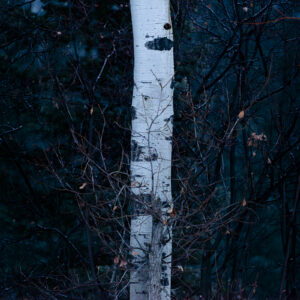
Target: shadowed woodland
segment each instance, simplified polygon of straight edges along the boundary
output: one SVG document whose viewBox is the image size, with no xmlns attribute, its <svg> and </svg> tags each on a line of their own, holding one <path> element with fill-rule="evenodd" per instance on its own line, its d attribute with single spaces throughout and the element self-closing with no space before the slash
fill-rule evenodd
<svg viewBox="0 0 300 300">
<path fill-rule="evenodd" d="M 129 251 L 130 223 L 132 212 L 130 174 L 130 153 L 131 119 L 135 112 L 131 108 L 133 85 L 133 42 L 129 0 L 1 0 L 0 25 L 0 249 L 0 299 L 89 299 L 129 299 L 129 277 L 132 255 Z M 299 157 L 300 17 L 300 6 L 297 1 L 279 0 L 211 0 L 171 0 L 171 10 L 174 36 L 175 76 L 173 80 L 174 98 L 172 181 L 173 207 L 168 211 L 173 229 L 172 279 L 172 299 L 300 299 L 299 197 L 300 189 Z"/>
</svg>

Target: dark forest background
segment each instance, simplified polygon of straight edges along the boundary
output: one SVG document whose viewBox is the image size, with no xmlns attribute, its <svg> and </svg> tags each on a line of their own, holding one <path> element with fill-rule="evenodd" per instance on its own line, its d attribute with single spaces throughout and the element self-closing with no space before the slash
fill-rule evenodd
<svg viewBox="0 0 300 300">
<path fill-rule="evenodd" d="M 133 60 L 132 37 L 129 3 L 123 0 L 45 0 L 41 1 L 1 0 L 0 27 L 0 263 L 0 299 L 128 299 L 128 283 L 130 264 L 128 249 L 130 210 L 130 188 L 129 183 L 131 103 L 133 80 Z M 300 7 L 298 1 L 276 0 L 209 0 L 171 0 L 175 39 L 175 73 L 173 160 L 173 185 L 174 209 L 171 213 L 174 229 L 172 285 L 174 299 L 296 299 L 300 297 L 299 196 L 300 189 L 299 148 L 300 36 Z"/>
</svg>

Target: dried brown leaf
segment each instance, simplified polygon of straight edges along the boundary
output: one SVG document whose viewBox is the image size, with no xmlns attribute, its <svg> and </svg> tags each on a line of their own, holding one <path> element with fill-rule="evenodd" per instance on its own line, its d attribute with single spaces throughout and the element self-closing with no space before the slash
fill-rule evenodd
<svg viewBox="0 0 300 300">
<path fill-rule="evenodd" d="M 85 183 L 84 183 L 78 188 L 81 190 L 83 190 L 87 185 L 86 181 Z"/>
<path fill-rule="evenodd" d="M 119 266 L 121 267 L 125 267 L 127 265 L 127 261 L 123 260 L 122 259 Z"/>
<path fill-rule="evenodd" d="M 245 113 L 243 109 L 242 111 L 240 111 L 239 115 L 238 113 L 238 118 L 241 119 L 243 119 L 245 115 Z"/>
<path fill-rule="evenodd" d="M 114 264 L 118 264 L 119 262 L 119 257 L 115 257 L 114 260 Z"/>
</svg>

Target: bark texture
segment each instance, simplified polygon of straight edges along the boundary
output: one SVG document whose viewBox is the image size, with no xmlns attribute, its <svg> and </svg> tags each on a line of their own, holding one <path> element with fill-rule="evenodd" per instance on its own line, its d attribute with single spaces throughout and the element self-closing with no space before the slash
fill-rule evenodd
<svg viewBox="0 0 300 300">
<path fill-rule="evenodd" d="M 174 74 L 173 49 L 173 36 L 169 0 L 131 0 L 131 8 L 134 42 L 134 87 L 132 105 L 131 174 L 131 187 L 134 212 L 131 222 L 131 234 L 130 241 L 133 267 L 130 279 L 130 300 L 150 300 L 170 299 L 171 287 L 171 266 L 172 236 L 171 227 L 168 220 L 172 206 L 171 183 L 171 168 L 173 113 L 173 97 L 172 82 Z"/>
</svg>

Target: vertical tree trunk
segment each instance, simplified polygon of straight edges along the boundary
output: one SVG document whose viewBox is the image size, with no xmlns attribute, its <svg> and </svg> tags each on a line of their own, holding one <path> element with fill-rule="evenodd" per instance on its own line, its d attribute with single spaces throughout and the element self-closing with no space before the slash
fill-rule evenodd
<svg viewBox="0 0 300 300">
<path fill-rule="evenodd" d="M 130 241 L 133 266 L 130 281 L 130 300 L 149 299 L 153 300 L 170 299 L 171 285 L 171 262 L 172 240 L 171 227 L 168 222 L 169 214 L 172 209 L 171 180 L 171 165 L 172 143 L 173 99 L 172 81 L 174 74 L 173 51 L 173 38 L 169 0 L 131 0 L 131 8 L 134 42 L 134 86 L 132 106 L 131 171 L 131 185 L 133 209 L 133 214 L 131 222 L 131 234 Z"/>
</svg>

